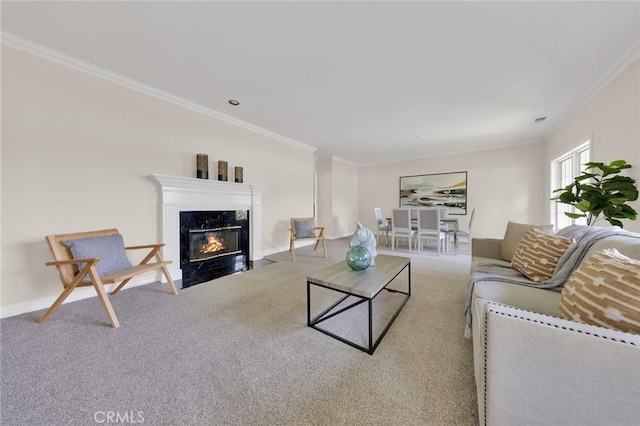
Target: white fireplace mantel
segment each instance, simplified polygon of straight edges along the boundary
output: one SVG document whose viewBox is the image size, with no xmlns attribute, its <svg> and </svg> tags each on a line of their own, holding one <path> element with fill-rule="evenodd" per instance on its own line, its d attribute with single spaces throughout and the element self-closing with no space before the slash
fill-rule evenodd
<svg viewBox="0 0 640 426">
<path fill-rule="evenodd" d="M 265 186 L 240 183 L 154 174 L 149 176 L 160 188 L 161 240 L 165 245 L 163 252 L 165 259 L 174 261 L 169 268 L 171 275 L 173 279 L 182 279 L 180 267 L 180 211 L 249 210 L 250 226 L 250 260 L 255 261 L 263 258 L 261 246 L 262 236 L 262 194 L 268 188 Z"/>
</svg>

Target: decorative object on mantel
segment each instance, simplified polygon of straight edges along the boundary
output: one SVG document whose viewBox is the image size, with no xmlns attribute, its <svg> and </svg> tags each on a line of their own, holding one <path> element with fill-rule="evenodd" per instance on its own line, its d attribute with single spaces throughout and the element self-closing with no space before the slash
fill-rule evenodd
<svg viewBox="0 0 640 426">
<path fill-rule="evenodd" d="M 218 180 L 223 181 L 227 181 L 228 179 L 228 165 L 226 161 L 224 161 L 220 160 L 219 162 L 218 160 Z"/>
<path fill-rule="evenodd" d="M 243 183 L 243 167 L 239 166 L 237 166 L 234 168 L 234 172 L 235 182 L 238 183 Z"/>
<path fill-rule="evenodd" d="M 196 159 L 196 168 L 197 170 L 196 177 L 202 179 L 209 179 L 208 172 L 208 154 L 197 154 Z"/>
<path fill-rule="evenodd" d="M 633 167 L 624 160 L 618 160 L 607 164 L 595 162 L 584 163 L 585 171 L 566 187 L 557 189 L 553 193 L 560 193 L 552 200 L 573 206 L 576 212 L 565 212 L 566 216 L 574 219 L 585 218 L 587 225 L 592 225 L 600 219 L 604 219 L 612 225 L 623 228 L 623 224 L 620 219 L 637 220 L 637 212 L 626 203 L 637 200 L 639 193 L 634 181 L 631 177 L 618 175 L 621 171 Z"/>
<path fill-rule="evenodd" d="M 377 254 L 376 248 L 377 244 L 375 236 L 370 230 L 358 222 L 356 231 L 350 243 L 350 248 L 347 253 L 346 258 L 347 263 L 353 270 L 363 270 L 371 266 L 375 266 L 375 257 Z"/>
</svg>

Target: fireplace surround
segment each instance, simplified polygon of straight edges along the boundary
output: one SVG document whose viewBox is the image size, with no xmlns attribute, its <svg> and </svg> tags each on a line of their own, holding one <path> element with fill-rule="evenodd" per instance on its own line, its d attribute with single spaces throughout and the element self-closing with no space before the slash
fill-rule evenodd
<svg viewBox="0 0 640 426">
<path fill-rule="evenodd" d="M 182 288 L 211 280 L 232 273 L 244 271 L 249 269 L 249 211 L 239 210 L 227 211 L 180 211 L 180 267 L 182 271 Z"/>
<path fill-rule="evenodd" d="M 202 179 L 153 174 L 149 178 L 157 185 L 159 200 L 159 225 L 160 241 L 165 243 L 163 250 L 164 259 L 174 261 L 168 268 L 173 280 L 182 280 L 180 249 L 180 212 L 211 211 L 236 211 L 240 210 L 248 212 L 249 237 L 248 250 L 249 261 L 255 261 L 263 258 L 262 245 L 262 196 L 267 187 L 262 185 L 258 185 Z"/>
</svg>

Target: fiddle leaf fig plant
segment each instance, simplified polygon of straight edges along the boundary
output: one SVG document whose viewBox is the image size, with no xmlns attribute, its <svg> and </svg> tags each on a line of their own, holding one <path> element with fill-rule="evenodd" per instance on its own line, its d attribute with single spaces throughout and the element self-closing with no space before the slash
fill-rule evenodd
<svg viewBox="0 0 640 426">
<path fill-rule="evenodd" d="M 638 190 L 635 184 L 635 180 L 629 177 L 620 175 L 620 171 L 633 167 L 624 160 L 616 160 L 609 164 L 590 162 L 585 164 L 586 171 L 567 186 L 553 191 L 557 196 L 551 199 L 558 202 L 574 206 L 579 213 L 564 212 L 569 218 L 586 218 L 587 225 L 592 225 L 600 219 L 604 219 L 613 225 L 623 227 L 622 219 L 636 220 L 637 213 L 627 202 L 638 200 Z"/>
</svg>

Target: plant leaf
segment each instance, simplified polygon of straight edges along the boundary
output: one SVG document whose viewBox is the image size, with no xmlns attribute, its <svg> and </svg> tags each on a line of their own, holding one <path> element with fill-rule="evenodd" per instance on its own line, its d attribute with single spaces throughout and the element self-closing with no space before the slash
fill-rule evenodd
<svg viewBox="0 0 640 426">
<path fill-rule="evenodd" d="M 583 199 L 578 202 L 575 205 L 576 208 L 583 212 L 587 212 L 591 210 L 591 205 L 590 201 L 586 200 L 587 199 Z"/>
<path fill-rule="evenodd" d="M 597 175 L 589 173 L 585 173 L 585 174 L 579 176 L 574 179 L 576 182 L 592 178 L 596 177 Z"/>
<path fill-rule="evenodd" d="M 623 228 L 623 223 L 619 220 L 611 218 L 607 218 L 607 221 L 613 225 L 615 226 L 619 226 L 619 227 Z"/>
<path fill-rule="evenodd" d="M 582 214 L 567 212 L 565 212 L 565 215 L 571 218 L 575 218 L 574 219 L 586 217 L 586 214 Z"/>
</svg>

